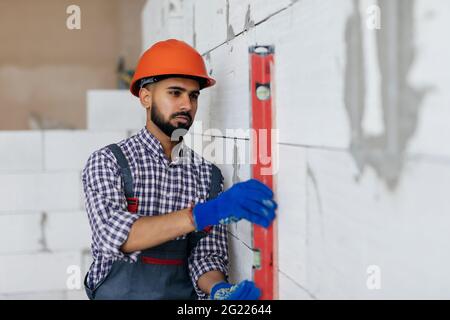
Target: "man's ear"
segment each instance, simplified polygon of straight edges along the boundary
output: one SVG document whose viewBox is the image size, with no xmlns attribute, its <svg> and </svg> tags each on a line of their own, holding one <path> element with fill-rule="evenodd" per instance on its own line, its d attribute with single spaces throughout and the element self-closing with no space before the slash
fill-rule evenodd
<svg viewBox="0 0 450 320">
<path fill-rule="evenodd" d="M 139 92 L 139 97 L 141 104 L 145 109 L 149 109 L 151 107 L 152 103 L 152 97 L 153 91 L 151 86 L 148 86 L 141 88 Z"/>
</svg>

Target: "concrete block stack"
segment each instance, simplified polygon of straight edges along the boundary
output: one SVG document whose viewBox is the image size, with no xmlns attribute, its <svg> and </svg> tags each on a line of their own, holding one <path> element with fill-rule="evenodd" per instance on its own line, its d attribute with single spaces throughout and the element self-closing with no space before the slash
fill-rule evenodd
<svg viewBox="0 0 450 320">
<path fill-rule="evenodd" d="M 110 143 L 117 142 L 142 128 L 145 123 L 145 113 L 138 102 L 126 90 L 120 91 L 97 90 L 88 92 L 88 130 L 50 130 L 28 131 L 0 131 L 0 148 L 2 156 L 0 160 L 0 223 L 3 227 L 0 237 L 0 299 L 86 299 L 82 285 L 83 277 L 91 262 L 90 245 L 91 232 L 84 208 L 84 200 L 82 191 L 81 172 L 91 152 Z"/>
</svg>

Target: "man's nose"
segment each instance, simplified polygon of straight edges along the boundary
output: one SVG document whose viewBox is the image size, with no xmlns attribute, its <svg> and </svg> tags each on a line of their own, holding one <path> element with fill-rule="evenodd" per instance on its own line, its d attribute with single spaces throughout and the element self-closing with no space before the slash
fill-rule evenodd
<svg viewBox="0 0 450 320">
<path fill-rule="evenodd" d="M 191 111 L 193 107 L 192 101 L 189 95 L 185 94 L 187 95 L 183 95 L 183 98 L 182 103 L 180 109 L 183 111 Z"/>
</svg>

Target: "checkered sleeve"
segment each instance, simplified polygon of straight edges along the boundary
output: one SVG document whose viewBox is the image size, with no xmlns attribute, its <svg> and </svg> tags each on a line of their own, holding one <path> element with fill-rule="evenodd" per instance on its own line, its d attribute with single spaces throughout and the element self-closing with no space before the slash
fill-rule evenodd
<svg viewBox="0 0 450 320">
<path fill-rule="evenodd" d="M 212 228 L 208 235 L 201 239 L 191 253 L 189 260 L 189 271 L 196 292 L 200 300 L 204 300 L 209 298 L 207 294 L 202 291 L 198 286 L 197 282 L 200 276 L 207 272 L 215 270 L 220 271 L 225 275 L 226 279 L 228 279 L 228 253 L 227 230 L 227 225 L 217 225 Z"/>
<path fill-rule="evenodd" d="M 205 300 L 210 297 L 200 289 L 197 282 L 200 276 L 207 272 L 216 270 L 217 271 L 221 271 L 225 276 L 226 280 L 228 280 L 229 272 L 229 258 L 227 232 L 228 232 L 227 225 L 216 225 L 210 230 L 206 236 L 199 241 L 194 249 L 193 249 L 189 258 L 189 272 L 196 292 L 200 300 Z M 220 188 L 222 193 L 224 186 L 222 181 Z M 205 200 L 199 200 L 202 202 Z"/>
<path fill-rule="evenodd" d="M 133 224 L 140 216 L 127 211 L 127 204 L 122 185 L 122 180 L 120 176 L 117 161 L 112 153 L 109 149 L 104 148 L 94 152 L 89 158 L 82 173 L 83 188 L 85 196 L 85 204 L 92 232 L 93 241 L 101 251 L 104 257 L 127 260 L 136 261 L 139 252 L 134 252 L 130 254 L 123 253 L 120 249 L 123 244 L 127 239 L 131 228 Z"/>
</svg>

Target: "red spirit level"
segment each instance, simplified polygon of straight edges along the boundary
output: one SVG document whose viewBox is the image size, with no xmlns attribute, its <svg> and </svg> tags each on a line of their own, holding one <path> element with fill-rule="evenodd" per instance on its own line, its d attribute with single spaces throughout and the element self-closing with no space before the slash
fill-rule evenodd
<svg viewBox="0 0 450 320">
<path fill-rule="evenodd" d="M 272 79 L 274 74 L 274 46 L 252 46 L 249 48 L 250 60 L 251 119 L 251 126 L 253 135 L 251 135 L 252 151 L 252 176 L 273 189 L 273 166 L 272 151 L 273 105 L 272 101 L 274 84 Z M 275 238 L 274 233 L 275 226 L 273 224 L 267 229 L 253 224 L 253 237 L 254 259 L 253 267 L 254 273 L 254 280 L 256 284 L 262 291 L 261 299 L 266 300 L 270 300 L 278 298 L 276 256 Z"/>
</svg>

